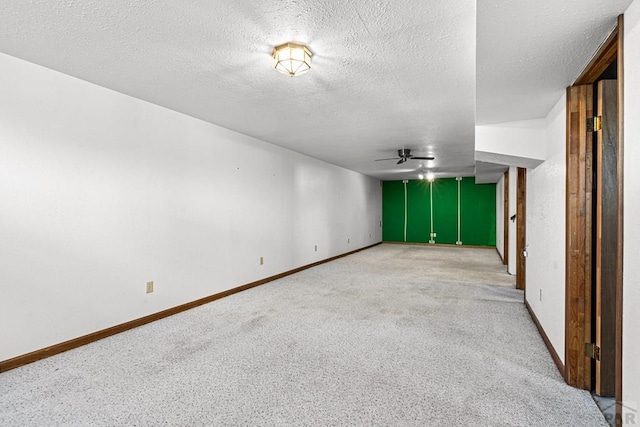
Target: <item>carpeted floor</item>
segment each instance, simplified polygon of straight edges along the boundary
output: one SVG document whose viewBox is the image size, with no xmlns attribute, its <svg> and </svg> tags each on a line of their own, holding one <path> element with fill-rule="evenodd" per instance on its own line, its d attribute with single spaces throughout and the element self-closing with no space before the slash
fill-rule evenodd
<svg viewBox="0 0 640 427">
<path fill-rule="evenodd" d="M 493 250 L 394 245 L 384 244 L 60 355 L 0 375 L 0 426 L 88 425 L 398 425 L 607 426 L 590 394 L 565 385 L 522 303 L 523 298 Z"/>
</svg>

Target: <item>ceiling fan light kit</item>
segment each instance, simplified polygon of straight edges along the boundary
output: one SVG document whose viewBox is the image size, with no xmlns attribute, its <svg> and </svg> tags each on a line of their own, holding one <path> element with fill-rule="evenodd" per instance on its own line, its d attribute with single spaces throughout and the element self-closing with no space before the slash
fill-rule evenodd
<svg viewBox="0 0 640 427">
<path fill-rule="evenodd" d="M 435 178 L 435 174 L 433 172 L 427 171 L 421 171 L 420 173 L 419 171 L 418 178 L 420 180 L 426 180 L 430 182 L 433 182 Z"/>
<path fill-rule="evenodd" d="M 274 61 L 274 66 L 276 70 L 291 77 L 297 76 L 306 73 L 311 67 L 311 62 L 312 52 L 305 46 L 301 44 L 289 42 L 275 47 L 272 54 Z"/>
</svg>

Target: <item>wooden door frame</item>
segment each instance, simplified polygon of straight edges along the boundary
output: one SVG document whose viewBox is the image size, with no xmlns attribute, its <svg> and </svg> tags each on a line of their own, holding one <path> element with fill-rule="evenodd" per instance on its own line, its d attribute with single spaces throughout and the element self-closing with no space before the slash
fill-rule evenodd
<svg viewBox="0 0 640 427">
<path fill-rule="evenodd" d="M 579 89 L 574 86 L 592 85 L 603 72 L 613 61 L 617 59 L 617 69 L 618 91 L 617 95 L 618 123 L 618 151 L 617 168 L 618 180 L 617 273 L 615 285 L 616 327 L 615 347 L 616 351 L 615 388 L 616 408 L 616 425 L 622 425 L 622 365 L 623 251 L 623 196 L 624 98 L 624 64 L 623 52 L 624 20 L 622 14 L 618 18 L 617 26 L 573 85 L 567 89 L 567 117 L 566 226 L 566 304 L 565 335 L 565 381 L 570 385 L 580 388 L 591 389 L 591 369 L 581 349 L 585 342 L 590 342 L 591 320 L 591 279 L 590 275 L 591 265 L 590 240 L 592 231 L 590 202 L 591 194 L 587 178 L 592 170 L 590 149 L 581 147 L 581 136 L 570 132 L 575 126 L 585 108 L 592 110 L 592 105 L 579 106 L 571 92 Z M 584 340 L 588 331 L 589 341 Z"/>
<path fill-rule="evenodd" d="M 516 277 L 516 289 L 524 290 L 526 299 L 526 218 L 526 169 L 519 166 L 517 170 L 516 203 Z"/>
<path fill-rule="evenodd" d="M 586 118 L 593 115 L 592 89 L 590 85 L 579 85 L 567 89 L 567 137 L 566 192 L 566 277 L 565 350 L 565 379 L 568 384 L 578 388 L 591 389 L 591 360 L 585 356 L 584 346 L 586 342 L 591 342 L 591 284 L 592 180 L 592 144 L 587 137 L 586 128 Z"/>
</svg>

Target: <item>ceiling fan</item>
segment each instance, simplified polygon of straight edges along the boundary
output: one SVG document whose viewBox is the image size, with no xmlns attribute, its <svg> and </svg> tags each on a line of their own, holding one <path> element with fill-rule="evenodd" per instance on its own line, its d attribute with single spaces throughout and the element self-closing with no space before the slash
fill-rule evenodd
<svg viewBox="0 0 640 427">
<path fill-rule="evenodd" d="M 430 157 L 423 157 L 415 156 L 411 154 L 411 149 L 398 149 L 398 157 L 381 159 L 377 159 L 374 161 L 394 160 L 398 160 L 397 164 L 401 164 L 405 162 L 410 159 L 421 160 L 434 160 L 434 157 L 428 156 Z"/>
</svg>

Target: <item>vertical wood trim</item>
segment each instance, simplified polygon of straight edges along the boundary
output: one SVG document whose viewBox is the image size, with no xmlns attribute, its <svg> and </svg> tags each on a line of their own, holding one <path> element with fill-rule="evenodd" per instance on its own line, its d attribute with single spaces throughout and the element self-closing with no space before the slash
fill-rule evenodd
<svg viewBox="0 0 640 427">
<path fill-rule="evenodd" d="M 509 169 L 504 174 L 504 204 L 503 208 L 504 212 L 504 216 L 503 220 L 504 224 L 503 260 L 503 264 L 508 266 L 509 260 L 509 195 Z"/>
<path fill-rule="evenodd" d="M 526 248 L 526 169 L 518 167 L 517 173 L 517 192 L 516 231 L 516 260 L 517 264 L 516 269 L 516 288 L 518 289 L 525 290 L 525 300 L 526 298 L 526 257 L 523 255 Z"/>
<path fill-rule="evenodd" d="M 574 387 L 591 389 L 591 362 L 584 354 L 584 344 L 590 340 L 591 292 L 591 258 L 589 249 L 591 245 L 591 173 L 592 169 L 591 148 L 592 144 L 586 132 L 586 118 L 593 115 L 592 90 L 591 85 L 568 87 L 567 98 L 567 137 L 566 160 L 566 295 L 565 344 L 565 381 Z"/>
<path fill-rule="evenodd" d="M 574 286 L 575 287 L 573 276 L 575 268 L 573 261 L 572 243 L 574 239 L 574 222 L 575 210 L 573 206 L 574 197 L 573 193 L 570 189 L 573 172 L 574 155 L 570 154 L 575 150 L 574 146 L 575 142 L 572 136 L 573 128 L 573 112 L 577 109 L 576 90 L 572 87 L 568 87 L 566 91 L 566 136 L 565 195 L 566 199 L 565 206 L 566 213 L 565 222 L 565 359 L 565 373 L 564 378 L 568 385 L 576 386 L 577 379 L 574 373 L 577 368 L 577 363 L 574 357 L 570 353 L 573 348 L 573 339 L 580 333 L 575 330 L 576 326 L 573 322 L 573 318 L 570 314 L 573 310 L 572 306 L 575 296 Z"/>
<path fill-rule="evenodd" d="M 616 356 L 615 383 L 616 411 L 616 426 L 622 426 L 623 376 L 623 305 L 623 257 L 624 205 L 623 201 L 624 189 L 624 122 L 624 16 L 620 14 L 618 18 L 617 37 L 617 81 L 618 135 L 617 139 L 618 147 L 618 162 L 617 166 L 618 182 L 618 211 L 617 240 L 618 244 L 617 253 L 616 302 L 616 335 L 615 344 Z"/>
<path fill-rule="evenodd" d="M 595 225 L 596 231 L 596 245 L 595 249 L 596 269 L 595 281 L 596 285 L 596 343 L 600 348 L 600 359 L 595 362 L 596 376 L 595 392 L 601 396 L 615 396 L 615 387 L 616 303 L 617 251 L 618 208 L 617 141 L 618 136 L 617 127 L 617 82 L 613 80 L 603 80 L 598 82 L 597 115 L 602 116 L 602 129 L 597 132 L 597 180 Z"/>
<path fill-rule="evenodd" d="M 584 228 L 582 232 L 584 236 L 584 283 L 583 287 L 584 309 L 584 342 L 592 342 L 593 320 L 593 264 L 593 199 L 593 134 L 587 133 L 585 127 L 584 132 L 585 139 L 584 158 L 581 170 L 584 175 L 584 198 L 585 202 L 584 221 Z M 584 370 L 584 389 L 592 389 L 593 374 L 592 376 L 593 365 L 592 360 L 584 355 L 584 343 L 581 350 L 582 355 L 585 359 Z M 593 86 L 589 85 L 586 97 L 586 117 L 590 117 L 594 115 L 593 108 Z"/>
</svg>

